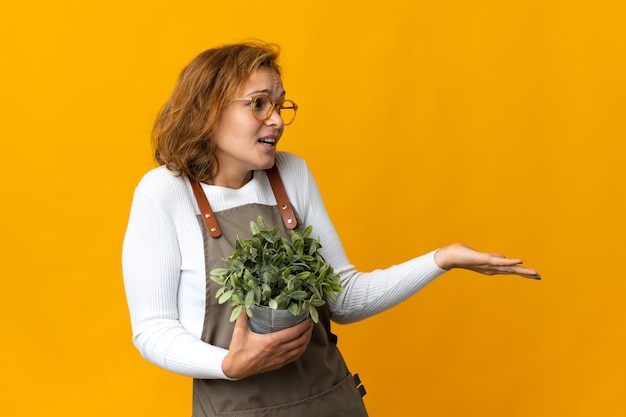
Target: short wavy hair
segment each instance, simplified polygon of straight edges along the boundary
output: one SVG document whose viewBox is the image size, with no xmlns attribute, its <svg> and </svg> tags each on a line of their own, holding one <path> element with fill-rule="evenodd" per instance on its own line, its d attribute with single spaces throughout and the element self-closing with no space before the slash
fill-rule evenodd
<svg viewBox="0 0 626 417">
<path fill-rule="evenodd" d="M 182 71 L 170 98 L 158 114 L 152 132 L 152 138 L 157 162 L 180 175 L 184 174 L 194 180 L 205 182 L 214 178 L 220 168 L 216 155 L 214 133 L 224 108 L 228 104 L 235 98 L 253 73 L 262 68 L 269 68 L 281 75 L 281 70 L 277 62 L 280 50 L 277 45 L 258 42 L 248 42 L 222 46 L 204 51 L 191 61 Z"/>
</svg>

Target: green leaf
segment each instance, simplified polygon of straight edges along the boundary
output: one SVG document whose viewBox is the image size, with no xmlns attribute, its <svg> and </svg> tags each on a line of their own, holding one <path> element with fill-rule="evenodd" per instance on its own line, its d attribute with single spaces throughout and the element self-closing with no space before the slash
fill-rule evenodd
<svg viewBox="0 0 626 417">
<path fill-rule="evenodd" d="M 295 280 L 304 281 L 306 281 L 311 275 L 311 273 L 306 271 L 298 274 L 294 277 Z"/>
<path fill-rule="evenodd" d="M 279 266 L 284 262 L 286 255 L 284 252 L 275 255 L 272 257 L 271 264 L 275 266 Z"/>
<path fill-rule="evenodd" d="M 291 303 L 288 305 L 288 309 L 294 316 L 300 314 L 300 306 L 296 303 Z"/>
<path fill-rule="evenodd" d="M 268 305 L 269 308 L 276 310 L 278 309 L 278 304 L 276 300 L 276 299 L 273 298 L 269 300 Z"/>
<path fill-rule="evenodd" d="M 326 302 L 326 301 L 322 299 L 313 299 L 309 301 L 309 304 L 315 307 L 320 307 L 327 303 Z"/>
<path fill-rule="evenodd" d="M 226 281 L 225 277 L 217 276 L 210 276 L 210 279 L 214 282 L 219 285 L 224 285 L 225 281 Z"/>
<path fill-rule="evenodd" d="M 236 320 L 241 313 L 243 309 L 243 307 L 242 306 L 238 306 L 233 309 L 233 310 L 230 317 L 230 322 L 232 322 Z"/>
<path fill-rule="evenodd" d="M 245 307 L 249 307 L 253 305 L 254 303 L 254 298 L 255 294 L 254 291 L 248 291 L 246 294 L 244 303 Z"/>
<path fill-rule="evenodd" d="M 210 279 L 214 282 L 219 285 L 224 285 L 225 280 L 221 277 L 210 276 Z"/>
<path fill-rule="evenodd" d="M 275 298 L 277 305 L 277 309 L 282 309 L 286 308 L 289 302 L 289 298 L 285 293 L 281 293 Z"/>
<path fill-rule="evenodd" d="M 236 290 L 235 293 L 231 299 L 231 304 L 234 305 L 243 305 L 244 303 L 245 298 L 244 295 L 243 290 L 239 289 L 240 290 Z"/>
<path fill-rule="evenodd" d="M 291 299 L 298 300 L 304 300 L 308 298 L 309 298 L 309 294 L 305 291 L 299 290 L 301 291 L 295 291 L 289 294 L 289 296 Z"/>
<path fill-rule="evenodd" d="M 336 301 L 338 297 L 337 298 L 337 294 L 334 291 L 330 290 L 325 290 L 324 293 L 324 295 L 334 301 Z"/>
<path fill-rule="evenodd" d="M 260 233 L 263 239 L 267 241 L 268 242 L 273 243 L 277 240 L 276 239 L 274 235 L 271 231 L 261 231 Z"/>
<path fill-rule="evenodd" d="M 256 223 L 255 224 L 252 220 L 250 223 L 250 229 L 253 235 L 258 234 L 259 232 L 259 228 Z M 262 219 L 259 215 L 259 222 L 261 225 L 261 221 Z"/>
<path fill-rule="evenodd" d="M 230 274 L 230 270 L 225 268 L 214 268 L 210 273 L 211 276 L 215 276 L 219 277 Z"/>
<path fill-rule="evenodd" d="M 262 289 L 262 298 L 268 297 L 271 296 L 271 289 L 269 285 L 267 284 L 263 284 Z"/>
<path fill-rule="evenodd" d="M 315 306 L 311 305 L 309 305 L 309 313 L 313 322 L 316 323 L 318 323 L 319 319 L 319 314 Z"/>
<path fill-rule="evenodd" d="M 234 290 L 230 290 L 228 291 L 227 291 L 222 294 L 219 297 L 218 303 L 221 304 L 225 303 L 226 301 L 230 300 L 234 292 Z"/>
<path fill-rule="evenodd" d="M 271 264 L 271 254 L 268 252 L 270 251 L 264 251 L 262 257 L 263 264 L 268 265 L 266 264 Z"/>
<path fill-rule="evenodd" d="M 285 268 L 282 273 L 282 275 L 283 279 L 288 279 L 290 277 L 292 269 L 292 266 Z"/>
</svg>

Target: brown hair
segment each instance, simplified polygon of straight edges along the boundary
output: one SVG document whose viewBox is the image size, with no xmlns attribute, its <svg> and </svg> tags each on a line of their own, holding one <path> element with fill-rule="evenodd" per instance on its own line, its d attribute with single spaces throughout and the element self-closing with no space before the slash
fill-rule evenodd
<svg viewBox="0 0 626 417">
<path fill-rule="evenodd" d="M 219 167 L 215 152 L 214 132 L 224 107 L 234 99 L 252 74 L 260 68 L 270 68 L 280 74 L 280 68 L 277 63 L 280 48 L 276 45 L 254 42 L 247 42 L 224 46 L 204 51 L 191 61 L 182 71 L 171 96 L 158 115 L 153 128 L 152 137 L 157 162 L 180 175 L 184 174 L 193 179 L 200 181 L 210 180 L 217 174 Z"/>
</svg>

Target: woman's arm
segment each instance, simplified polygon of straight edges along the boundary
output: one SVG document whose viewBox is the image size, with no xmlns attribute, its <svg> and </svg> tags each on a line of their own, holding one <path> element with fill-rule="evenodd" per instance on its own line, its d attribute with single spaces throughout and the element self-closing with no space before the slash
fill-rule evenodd
<svg viewBox="0 0 626 417">
<path fill-rule="evenodd" d="M 226 378 L 221 367 L 222 361 L 228 351 L 203 342 L 198 336 L 192 334 L 184 328 L 179 320 L 178 295 L 181 270 L 181 256 L 177 237 L 172 220 L 152 198 L 138 189 L 135 193 L 123 246 L 122 262 L 126 295 L 130 313 L 133 336 L 133 341 L 144 358 L 159 366 L 176 373 L 197 378 Z"/>
</svg>

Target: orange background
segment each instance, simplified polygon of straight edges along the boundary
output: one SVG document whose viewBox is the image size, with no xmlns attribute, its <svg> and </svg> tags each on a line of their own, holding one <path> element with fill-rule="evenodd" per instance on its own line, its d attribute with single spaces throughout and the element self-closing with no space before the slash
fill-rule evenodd
<svg viewBox="0 0 626 417">
<path fill-rule="evenodd" d="M 133 190 L 141 175 L 153 166 L 148 136 L 154 116 L 169 94 L 179 71 L 191 58 L 208 47 L 254 37 L 278 43 L 283 47 L 284 84 L 301 109 L 296 123 L 289 127 L 280 146 L 306 158 L 318 181 L 329 210 L 352 262 L 363 270 L 385 267 L 454 241 L 523 258 L 545 276 L 541 282 L 512 277 L 485 277 L 458 271 L 443 276 L 411 300 L 370 320 L 335 329 L 350 368 L 360 374 L 369 392 L 365 400 L 372 416 L 626 416 L 626 377 L 623 251 L 625 226 L 626 36 L 623 1 L 427 1 L 341 2 L 333 1 L 226 4 L 207 1 L 111 1 L 104 3 L 32 0 L 2 5 L 0 20 L 2 51 L 2 214 L 1 218 L 3 279 L 0 414 L 8 416 L 190 416 L 191 381 L 144 362 L 132 345 L 120 264 L 120 250 Z"/>
</svg>

